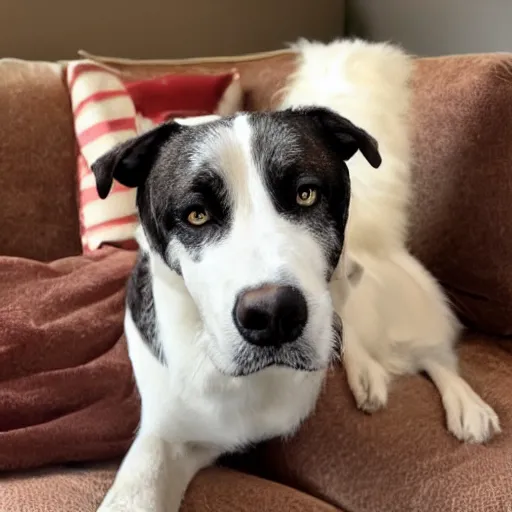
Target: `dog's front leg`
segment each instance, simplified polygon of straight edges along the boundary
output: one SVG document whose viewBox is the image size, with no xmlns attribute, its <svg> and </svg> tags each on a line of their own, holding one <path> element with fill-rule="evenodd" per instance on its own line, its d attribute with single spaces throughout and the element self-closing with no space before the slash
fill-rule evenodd
<svg viewBox="0 0 512 512">
<path fill-rule="evenodd" d="M 383 366 L 370 355 L 355 331 L 350 324 L 344 322 L 343 327 L 343 336 L 344 344 L 343 359 L 349 386 L 355 398 L 358 408 L 368 413 L 372 413 L 382 408 L 386 405 L 388 396 L 388 388 L 390 376 Z"/>
<path fill-rule="evenodd" d="M 191 447 L 181 444 L 171 444 L 158 437 L 139 434 L 130 449 L 121 465 L 114 482 L 99 508 L 97 512 L 178 512 L 185 491 L 189 483 L 197 472 L 202 468 L 212 463 L 219 454 L 209 448 Z"/>
</svg>

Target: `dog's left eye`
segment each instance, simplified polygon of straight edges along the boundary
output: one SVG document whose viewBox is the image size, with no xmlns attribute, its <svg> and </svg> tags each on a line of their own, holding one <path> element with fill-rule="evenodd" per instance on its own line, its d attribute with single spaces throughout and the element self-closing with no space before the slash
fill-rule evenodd
<svg viewBox="0 0 512 512">
<path fill-rule="evenodd" d="M 317 202 L 318 198 L 318 190 L 316 186 L 312 185 L 303 185 L 298 188 L 297 193 L 296 200 L 297 204 L 304 207 L 308 207 L 312 206 Z"/>
<path fill-rule="evenodd" d="M 187 217 L 187 221 L 194 226 L 202 226 L 210 220 L 210 215 L 206 210 L 202 209 L 195 209 L 190 212 Z"/>
</svg>

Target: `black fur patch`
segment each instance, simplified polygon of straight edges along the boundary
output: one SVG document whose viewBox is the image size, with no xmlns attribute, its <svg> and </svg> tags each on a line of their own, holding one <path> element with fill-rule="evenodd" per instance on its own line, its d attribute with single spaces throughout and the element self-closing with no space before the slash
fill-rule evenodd
<svg viewBox="0 0 512 512">
<path fill-rule="evenodd" d="M 213 168 L 207 163 L 195 165 L 193 161 L 198 141 L 202 141 L 212 129 L 208 124 L 195 126 L 193 130 L 184 130 L 174 135 L 171 144 L 163 145 L 147 180 L 138 190 L 137 203 L 141 219 L 151 245 L 169 265 L 172 269 L 180 273 L 179 263 L 173 260 L 172 255 L 166 254 L 169 243 L 173 238 L 182 244 L 193 258 L 199 259 L 203 248 L 222 239 L 229 231 L 232 219 L 231 214 L 231 202 L 224 182 L 220 175 L 220 170 Z M 198 227 L 190 224 L 187 220 L 188 214 L 197 209 L 207 210 L 211 218 L 207 224 Z M 223 120 L 216 122 L 215 126 L 220 127 L 229 121 Z"/>
<path fill-rule="evenodd" d="M 339 359 L 341 356 L 343 348 L 343 324 L 341 318 L 335 311 L 333 314 L 332 328 L 333 336 L 333 357 Z"/>
<path fill-rule="evenodd" d="M 162 364 L 166 364 L 165 358 L 158 341 L 158 336 L 151 279 L 148 256 L 140 251 L 138 257 L 136 264 L 127 285 L 127 291 L 126 302 L 131 314 L 134 323 L 144 341 L 153 354 Z"/>
</svg>

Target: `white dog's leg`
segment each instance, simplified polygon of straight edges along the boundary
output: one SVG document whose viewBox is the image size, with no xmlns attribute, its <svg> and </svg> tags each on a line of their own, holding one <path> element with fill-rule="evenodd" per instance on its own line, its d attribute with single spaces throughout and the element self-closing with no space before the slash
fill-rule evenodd
<svg viewBox="0 0 512 512">
<path fill-rule="evenodd" d="M 382 408 L 386 405 L 388 397 L 388 390 L 390 379 L 390 375 L 383 366 L 370 355 L 350 325 L 344 324 L 343 329 L 344 350 L 343 357 L 349 386 L 354 396 L 358 407 L 365 412 L 372 413 Z"/>
<path fill-rule="evenodd" d="M 124 460 L 111 487 L 99 508 L 97 512 L 178 512 L 185 491 L 189 483 L 197 472 L 203 467 L 212 463 L 217 455 L 206 449 L 172 445 L 160 438 L 146 435 L 139 435 L 135 440 Z"/>
<path fill-rule="evenodd" d="M 481 443 L 487 441 L 495 434 L 501 431 L 498 417 L 494 410 L 482 399 L 458 373 L 455 357 L 431 358 L 421 364 L 440 392 L 445 410 L 448 430 L 459 440 L 472 443 Z"/>
</svg>

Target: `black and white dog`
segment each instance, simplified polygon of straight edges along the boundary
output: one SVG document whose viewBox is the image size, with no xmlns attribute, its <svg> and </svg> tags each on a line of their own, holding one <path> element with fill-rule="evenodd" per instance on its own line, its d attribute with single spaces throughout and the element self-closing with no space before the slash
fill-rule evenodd
<svg viewBox="0 0 512 512">
<path fill-rule="evenodd" d="M 314 107 L 270 113 L 242 114 L 196 126 L 167 123 L 117 147 L 93 164 L 99 195 L 105 198 L 114 179 L 127 186 L 137 187 L 137 204 L 141 221 L 139 258 L 128 286 L 125 331 L 142 405 L 140 430 L 100 508 L 101 512 L 128 511 L 178 511 L 186 486 L 199 469 L 212 463 L 219 455 L 261 440 L 292 432 L 313 409 L 326 370 L 340 340 L 340 324 L 332 299 L 344 296 L 344 237 L 350 197 L 349 174 L 345 162 L 359 150 L 374 168 L 382 163 L 374 138 L 331 110 Z"/>
</svg>

